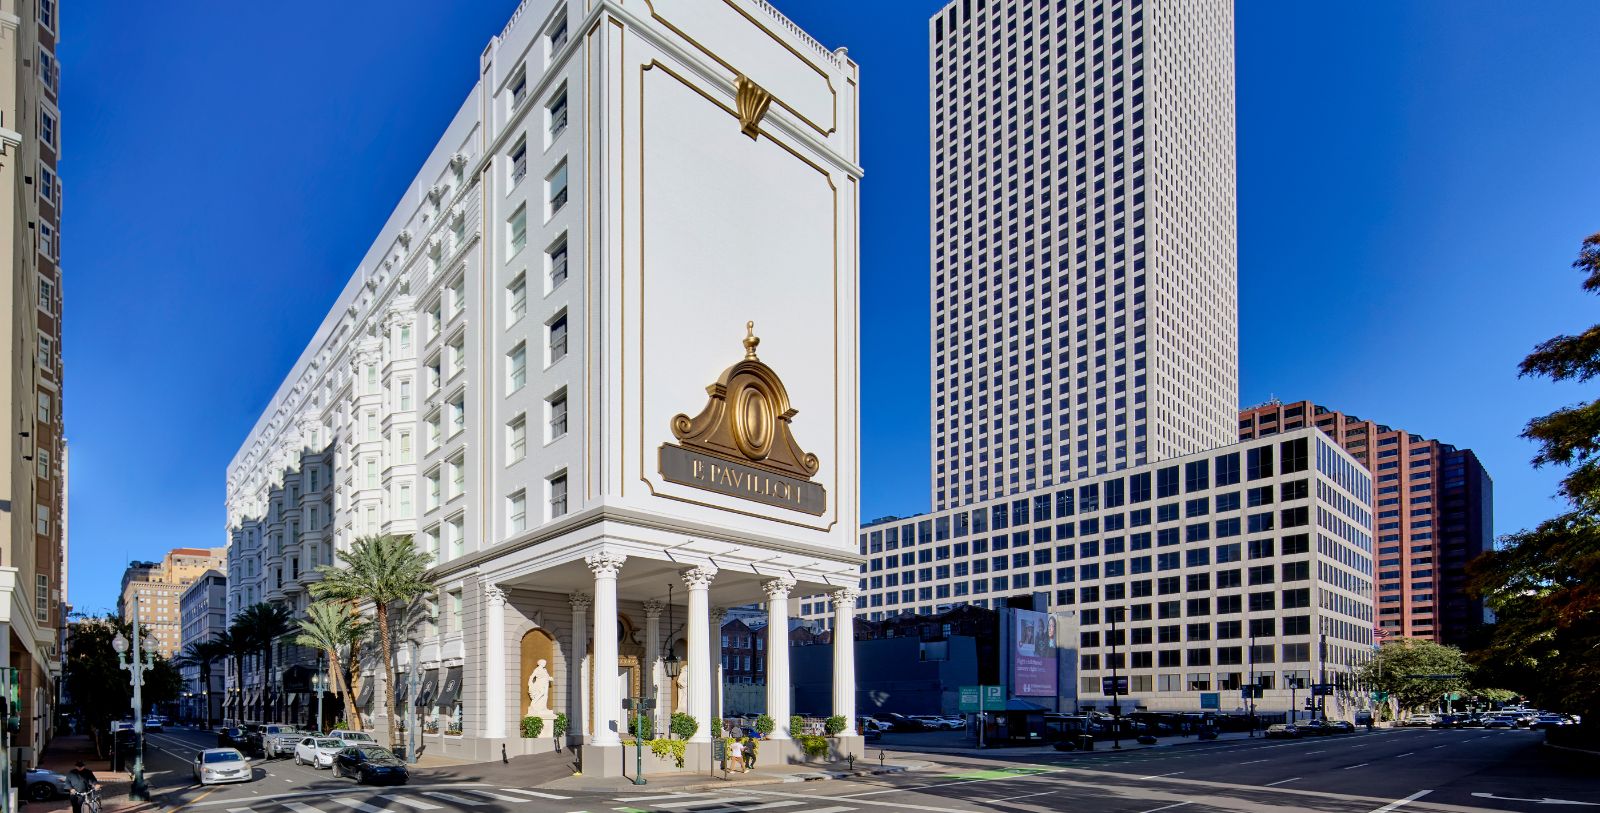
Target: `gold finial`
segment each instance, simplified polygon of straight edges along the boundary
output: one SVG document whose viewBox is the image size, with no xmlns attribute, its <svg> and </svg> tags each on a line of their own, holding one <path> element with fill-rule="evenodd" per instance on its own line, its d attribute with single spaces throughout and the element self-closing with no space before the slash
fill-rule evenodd
<svg viewBox="0 0 1600 813">
<path fill-rule="evenodd" d="M 746 359 L 751 360 L 757 360 L 756 349 L 760 342 L 759 338 L 754 335 L 754 321 L 747 321 L 747 337 L 742 341 L 746 350 Z"/>
</svg>

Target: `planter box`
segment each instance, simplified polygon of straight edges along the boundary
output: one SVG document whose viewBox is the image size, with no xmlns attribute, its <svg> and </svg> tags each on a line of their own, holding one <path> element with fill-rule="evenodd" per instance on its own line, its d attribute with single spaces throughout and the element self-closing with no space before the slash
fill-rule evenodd
<svg viewBox="0 0 1600 813">
<path fill-rule="evenodd" d="M 526 755 L 556 752 L 556 739 L 549 736 L 541 736 L 536 738 L 520 738 L 522 745 L 522 754 Z"/>
</svg>

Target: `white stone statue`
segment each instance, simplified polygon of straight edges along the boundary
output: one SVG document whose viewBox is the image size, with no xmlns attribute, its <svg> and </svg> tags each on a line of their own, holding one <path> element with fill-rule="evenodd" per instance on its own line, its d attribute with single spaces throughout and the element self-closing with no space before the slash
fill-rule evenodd
<svg viewBox="0 0 1600 813">
<path fill-rule="evenodd" d="M 547 660 L 539 659 L 534 670 L 530 674 L 527 685 L 529 700 L 527 716 L 545 718 L 553 717 L 550 705 L 551 676 L 547 668 Z"/>
<path fill-rule="evenodd" d="M 689 696 L 688 692 L 689 682 L 689 669 L 683 668 L 676 679 L 676 701 L 674 711 L 678 712 L 689 713 Z"/>
</svg>

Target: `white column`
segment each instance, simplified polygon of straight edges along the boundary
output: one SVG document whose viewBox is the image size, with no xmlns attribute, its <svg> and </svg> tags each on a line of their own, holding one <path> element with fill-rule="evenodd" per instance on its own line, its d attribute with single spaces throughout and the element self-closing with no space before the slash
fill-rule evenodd
<svg viewBox="0 0 1600 813">
<path fill-rule="evenodd" d="M 856 691 L 854 647 L 854 619 L 857 591 L 852 588 L 844 588 L 832 593 L 834 616 L 832 639 L 834 649 L 833 658 L 833 714 L 844 717 L 847 726 L 840 734 L 853 737 L 857 732 L 855 711 Z"/>
<path fill-rule="evenodd" d="M 585 714 L 588 683 L 585 679 L 584 661 L 587 650 L 587 641 L 590 632 L 587 625 L 587 612 L 593 601 L 588 594 L 576 592 L 569 595 L 569 605 L 572 611 L 572 652 L 568 667 L 568 685 L 569 733 L 585 738 L 589 732 L 587 715 Z"/>
<path fill-rule="evenodd" d="M 664 681 L 660 664 L 661 652 L 661 615 L 665 606 L 660 602 L 652 599 L 644 602 L 643 607 L 646 619 L 646 629 L 645 656 L 641 664 L 644 670 L 643 695 L 656 701 L 656 705 L 651 714 L 654 730 L 658 732 L 663 730 L 661 724 L 663 706 L 671 707 L 670 692 L 663 692 Z"/>
<path fill-rule="evenodd" d="M 593 656 L 591 661 L 594 689 L 591 744 L 598 746 L 620 745 L 620 731 L 625 730 L 625 724 L 620 718 L 621 697 L 618 670 L 617 576 L 626 556 L 601 550 L 584 558 L 594 577 L 594 611 Z"/>
<path fill-rule="evenodd" d="M 788 600 L 795 582 L 785 577 L 766 582 L 762 587 L 768 597 L 768 623 L 766 633 L 767 714 L 774 719 L 774 729 L 769 737 L 776 740 L 789 739 L 790 698 Z"/>
<path fill-rule="evenodd" d="M 716 574 L 716 569 L 700 566 L 683 572 L 682 577 L 688 588 L 687 637 L 688 703 L 689 713 L 698 721 L 698 727 L 691 741 L 706 742 L 711 739 L 710 720 L 711 695 L 709 661 L 710 647 L 708 637 L 709 586 Z"/>
<path fill-rule="evenodd" d="M 483 736 L 492 739 L 506 737 L 506 679 L 507 675 L 504 620 L 507 597 L 504 591 L 496 585 L 486 581 L 483 585 L 484 598 L 483 605 L 484 616 L 482 628 L 485 636 L 485 678 L 484 723 Z"/>
<path fill-rule="evenodd" d="M 712 698 L 711 713 L 714 719 L 720 719 L 726 715 L 723 696 L 725 683 L 721 629 L 728 611 L 725 607 L 713 607 L 710 612 L 710 636 L 711 652 L 710 663 Z"/>
</svg>

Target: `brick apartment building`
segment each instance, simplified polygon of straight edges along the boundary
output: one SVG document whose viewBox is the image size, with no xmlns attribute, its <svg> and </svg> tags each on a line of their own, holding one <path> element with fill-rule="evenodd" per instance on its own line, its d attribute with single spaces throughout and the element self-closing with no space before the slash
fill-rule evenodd
<svg viewBox="0 0 1600 813">
<path fill-rule="evenodd" d="M 1305 401 L 1285 403 L 1275 401 L 1242 410 L 1239 416 L 1240 440 L 1258 438 L 1315 425 L 1369 469 L 1374 477 L 1374 555 L 1378 636 L 1432 639 L 1444 643 L 1461 644 L 1484 619 L 1483 603 L 1466 595 L 1465 564 L 1493 546 L 1493 482 L 1474 452 Z"/>
</svg>

